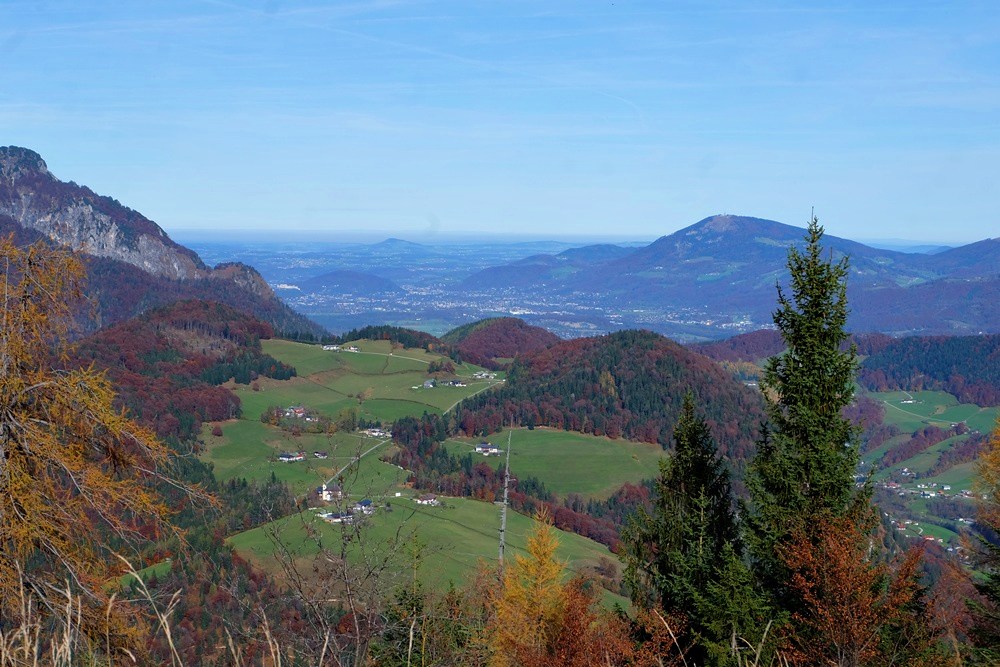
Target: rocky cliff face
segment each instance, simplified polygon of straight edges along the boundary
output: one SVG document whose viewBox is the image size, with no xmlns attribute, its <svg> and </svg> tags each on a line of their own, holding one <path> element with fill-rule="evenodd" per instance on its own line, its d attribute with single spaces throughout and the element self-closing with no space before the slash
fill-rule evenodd
<svg viewBox="0 0 1000 667">
<path fill-rule="evenodd" d="M 298 334 L 322 335 L 326 333 L 322 327 L 293 311 L 279 299 L 255 269 L 241 264 L 225 264 L 209 269 L 194 252 L 174 242 L 158 225 L 112 198 L 98 195 L 87 187 L 53 177 L 39 153 L 20 147 L 0 147 L 0 235 L 13 234 L 19 244 L 45 240 L 71 247 L 89 256 L 86 262 L 88 295 L 97 307 L 93 312 L 80 314 L 86 319 L 85 328 L 92 329 L 136 316 L 151 308 L 189 299 L 199 299 L 223 303 L 270 323 L 277 331 Z"/>
<path fill-rule="evenodd" d="M 10 146 L 0 148 L 0 213 L 7 216 L 23 227 L 38 231 L 54 241 L 92 255 L 126 262 L 156 276 L 177 279 L 187 279 L 207 276 L 208 270 L 195 253 L 173 242 L 160 227 L 137 212 L 108 197 L 101 197 L 86 187 L 60 181 L 51 174 L 41 156 L 28 149 Z"/>
</svg>

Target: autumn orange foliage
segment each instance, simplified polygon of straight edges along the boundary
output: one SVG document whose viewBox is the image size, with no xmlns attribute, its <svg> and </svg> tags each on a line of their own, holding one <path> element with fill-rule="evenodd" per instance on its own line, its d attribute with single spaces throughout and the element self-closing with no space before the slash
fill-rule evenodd
<svg viewBox="0 0 1000 667">
<path fill-rule="evenodd" d="M 905 664 L 938 664 L 929 650 L 931 642 L 920 607 L 920 549 L 910 549 L 891 567 L 880 559 L 881 551 L 873 531 L 874 519 L 869 509 L 860 515 L 823 516 L 807 529 L 800 529 L 780 552 L 784 562 L 791 572 L 790 588 L 801 600 L 802 608 L 793 614 L 793 629 L 789 632 L 787 656 L 791 664 L 846 666 Z M 924 655 L 928 658 L 915 663 L 912 657 Z"/>
<path fill-rule="evenodd" d="M 62 370 L 57 366 L 64 350 L 74 302 L 80 295 L 82 265 L 72 254 L 39 243 L 20 249 L 9 239 L 0 240 L 0 415 L 0 620 L 17 621 L 26 603 L 55 616 L 64 612 L 67 591 L 79 601 L 78 615 L 85 631 L 100 635 L 106 644 L 127 644 L 137 638 L 138 625 L 125 604 L 109 607 L 108 583 L 121 571 L 121 563 L 102 542 L 102 533 L 123 544 L 138 536 L 139 527 L 162 526 L 168 511 L 151 487 L 167 458 L 167 451 L 149 430 L 139 426 L 113 407 L 114 390 L 102 373 L 94 369 Z"/>
<path fill-rule="evenodd" d="M 601 609 L 597 603 L 596 592 L 591 583 L 577 577 L 563 583 L 564 564 L 556 558 L 557 538 L 546 516 L 541 516 L 538 528 L 528 538 L 527 555 L 519 556 L 507 569 L 493 596 L 494 615 L 486 629 L 491 667 L 577 667 L 631 665 L 635 666 L 680 664 L 681 658 L 673 639 L 674 634 L 683 630 L 681 622 L 651 612 L 639 619 L 634 629 L 626 620 Z M 639 630 L 646 641 L 641 644 L 633 640 L 633 629 Z"/>
</svg>

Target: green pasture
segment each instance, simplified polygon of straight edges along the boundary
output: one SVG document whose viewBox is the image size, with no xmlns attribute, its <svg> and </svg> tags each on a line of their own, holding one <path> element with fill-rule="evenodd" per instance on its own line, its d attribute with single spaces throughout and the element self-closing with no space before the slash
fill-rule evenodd
<svg viewBox="0 0 1000 667">
<path fill-rule="evenodd" d="M 947 439 L 933 446 L 902 463 L 898 466 L 906 466 L 912 471 L 920 474 L 925 473 L 935 464 L 942 453 L 950 449 L 957 444 L 966 440 L 968 436 L 963 435 Z"/>
<path fill-rule="evenodd" d="M 927 425 L 932 425 L 946 429 L 955 423 L 965 423 L 973 430 L 988 431 L 992 429 L 1000 412 L 1000 408 L 984 408 L 971 404 L 960 404 L 955 397 L 945 392 L 937 391 L 918 391 L 914 392 L 872 392 L 868 394 L 871 398 L 882 402 L 885 407 L 885 423 L 897 425 L 904 432 L 912 432 Z"/>
<path fill-rule="evenodd" d="M 952 494 L 965 489 L 973 490 L 973 485 L 977 475 L 974 462 L 967 462 L 952 467 L 945 471 L 939 475 L 921 480 L 922 483 L 934 483 L 948 485 L 952 486 Z"/>
<path fill-rule="evenodd" d="M 251 391 L 249 387 L 237 385 L 236 390 L 242 401 L 244 418 L 255 419 L 270 406 L 301 405 L 332 417 L 345 408 L 358 407 L 366 418 L 390 422 L 404 416 L 418 416 L 426 412 L 444 412 L 463 399 L 494 385 L 496 381 L 475 380 L 470 377 L 482 368 L 469 363 L 456 366 L 456 375 L 468 381 L 467 387 L 440 386 L 424 389 L 429 362 L 444 358 L 421 349 L 393 349 L 388 341 L 354 341 L 344 345 L 340 351 L 322 351 L 321 346 L 285 341 L 263 341 L 267 352 L 281 361 L 296 366 L 299 376 L 287 381 L 261 380 L 258 384 L 260 391 Z M 347 352 L 346 348 L 352 345 L 358 347 L 361 352 Z M 368 399 L 360 404 L 356 397 L 369 394 Z"/>
<path fill-rule="evenodd" d="M 509 432 L 511 436 L 511 452 L 510 461 L 512 476 L 534 476 L 544 483 L 549 490 L 563 497 L 570 493 L 577 493 L 587 497 L 607 498 L 624 483 L 655 477 L 658 473 L 658 460 L 665 455 L 660 445 L 619 440 L 565 431 L 539 428 L 534 430 L 522 429 L 507 430 L 490 436 L 486 439 L 506 451 Z M 473 452 L 476 461 L 480 459 L 473 451 L 482 438 L 449 440 L 444 445 L 454 454 Z M 504 464 L 505 455 L 481 458 L 496 468 Z"/>
<path fill-rule="evenodd" d="M 295 367 L 299 375 L 303 376 L 340 367 L 343 363 L 341 353 L 332 351 L 323 351 L 321 345 L 306 344 L 277 339 L 261 340 L 262 350 L 276 359 Z"/>
<path fill-rule="evenodd" d="M 380 441 L 350 433 L 321 434 L 306 434 L 296 437 L 279 428 L 251 420 L 232 420 L 226 422 L 206 424 L 201 437 L 207 446 L 202 458 L 213 465 L 215 476 L 221 481 L 236 478 L 261 481 L 269 479 L 273 473 L 277 479 L 287 483 L 295 494 L 306 493 L 330 478 L 339 470 L 350 463 L 357 455 Z M 307 453 L 306 460 L 288 463 L 277 461 L 275 457 L 282 452 L 301 450 Z M 312 451 L 326 451 L 330 456 L 326 459 L 316 459 Z M 212 436 L 211 429 L 217 425 L 223 429 L 222 437 Z M 383 445 L 388 448 L 390 443 Z"/>
<path fill-rule="evenodd" d="M 377 419 L 384 423 L 393 422 L 403 417 L 409 416 L 418 417 L 425 413 L 441 413 L 441 409 L 419 402 L 415 401 L 380 399 L 373 399 L 364 403 L 360 412 L 366 419 Z"/>
<path fill-rule="evenodd" d="M 230 537 L 228 541 L 240 554 L 273 571 L 277 564 L 274 554 L 279 544 L 295 559 L 309 559 L 326 549 L 338 554 L 346 538 L 348 558 L 357 561 L 373 557 L 389 559 L 389 572 L 408 573 L 412 567 L 412 548 L 404 545 L 421 544 L 421 566 L 417 573 L 427 585 L 440 589 L 451 582 L 459 585 L 467 582 L 480 562 L 496 563 L 500 508 L 496 505 L 464 498 L 442 498 L 443 506 L 429 507 L 414 504 L 412 497 L 389 497 L 382 499 L 374 498 L 379 510 L 362 524 L 353 526 L 330 524 L 316 517 L 313 509 Z M 614 555 L 602 545 L 574 534 L 558 531 L 559 545 L 557 553 L 570 571 L 582 572 L 589 566 L 596 565 L 602 557 L 615 560 Z M 511 559 L 525 554 L 526 537 L 536 524 L 532 518 L 508 511 L 506 557 Z"/>
<path fill-rule="evenodd" d="M 242 418 L 256 421 L 267 408 L 275 406 L 286 407 L 293 405 L 304 405 L 323 414 L 334 417 L 344 408 L 357 407 L 357 400 L 335 390 L 306 378 L 299 377 L 284 381 L 269 381 L 265 383 L 259 383 L 260 391 L 252 391 L 247 385 L 236 385 L 233 390 L 241 400 Z"/>
</svg>

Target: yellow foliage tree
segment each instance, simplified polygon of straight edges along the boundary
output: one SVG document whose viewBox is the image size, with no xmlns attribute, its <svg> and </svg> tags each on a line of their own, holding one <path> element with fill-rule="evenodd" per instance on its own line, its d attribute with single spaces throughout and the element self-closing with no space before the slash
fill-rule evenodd
<svg viewBox="0 0 1000 667">
<path fill-rule="evenodd" d="M 122 544 L 163 527 L 167 511 L 153 487 L 167 458 L 167 450 L 148 429 L 142 428 L 113 407 L 114 390 L 103 374 L 92 368 L 65 370 L 66 339 L 83 276 L 82 264 L 69 253 L 40 243 L 20 248 L 9 238 L 0 240 L 0 267 L 3 271 L 0 301 L 0 623 L 18 623 L 28 602 L 38 615 L 65 619 L 68 594 L 75 600 L 73 615 L 83 631 L 102 638 L 101 644 L 130 645 L 137 639 L 137 621 L 124 605 L 109 605 L 108 584 L 121 571 L 121 563 L 102 542 L 102 534 Z"/>
<path fill-rule="evenodd" d="M 513 565 L 505 569 L 502 588 L 495 604 L 495 622 L 491 632 L 493 655 L 491 663 L 492 667 L 511 667 L 523 664 L 525 654 L 544 655 L 559 633 L 564 608 L 563 587 L 561 581 L 564 564 L 557 559 L 555 554 L 558 544 L 553 529 L 544 516 L 540 517 L 539 526 L 528 538 L 526 556 L 518 555 Z"/>
<path fill-rule="evenodd" d="M 536 517 L 538 526 L 528 539 L 526 556 L 521 556 L 506 570 L 501 584 L 493 595 L 494 614 L 487 628 L 491 667 L 578 667 L 658 664 L 673 664 L 657 655 L 636 655 L 624 621 L 598 610 L 594 591 L 580 577 L 563 582 L 564 564 L 556 556 L 558 539 L 545 514 Z"/>
</svg>

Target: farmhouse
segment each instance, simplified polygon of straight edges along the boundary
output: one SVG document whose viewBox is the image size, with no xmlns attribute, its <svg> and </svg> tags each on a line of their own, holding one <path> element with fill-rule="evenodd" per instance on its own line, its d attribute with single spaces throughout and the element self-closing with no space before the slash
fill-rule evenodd
<svg viewBox="0 0 1000 667">
<path fill-rule="evenodd" d="M 331 512 L 318 514 L 320 518 L 331 523 L 353 524 L 354 519 L 354 515 L 346 512 L 342 513 L 338 512 Z"/>
<path fill-rule="evenodd" d="M 434 494 L 423 494 L 414 501 L 418 504 L 430 506 L 436 506 L 440 505 L 440 502 Z"/>
<path fill-rule="evenodd" d="M 301 451 L 295 453 L 285 452 L 279 454 L 278 459 L 279 461 L 288 463 L 292 462 L 301 461 L 305 459 L 305 452 Z"/>
<path fill-rule="evenodd" d="M 375 507 L 370 499 L 363 499 L 355 504 L 352 509 L 356 513 L 360 513 L 366 515 L 370 515 L 374 513 Z"/>
<path fill-rule="evenodd" d="M 329 486 L 325 483 L 316 489 L 316 493 L 323 502 L 331 502 L 338 500 L 342 497 L 342 491 L 340 485 L 335 485 Z"/>
<path fill-rule="evenodd" d="M 476 446 L 475 450 L 476 452 L 485 456 L 499 455 L 502 451 L 495 445 L 486 441 L 484 441 Z"/>
<path fill-rule="evenodd" d="M 284 414 L 286 418 L 304 418 L 306 415 L 306 409 L 302 406 L 291 406 L 285 409 Z"/>
<path fill-rule="evenodd" d="M 360 351 L 358 347 L 353 345 L 352 345 L 347 348 L 347 351 L 352 352 L 358 352 Z"/>
<path fill-rule="evenodd" d="M 320 459 L 327 459 L 328 457 L 328 452 L 324 451 L 314 451 L 313 453 L 315 458 Z"/>
<path fill-rule="evenodd" d="M 428 379 L 423 382 L 423 388 L 428 388 L 426 389 L 433 388 L 435 385 L 435 381 L 433 380 Z"/>
</svg>

